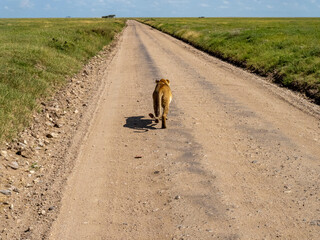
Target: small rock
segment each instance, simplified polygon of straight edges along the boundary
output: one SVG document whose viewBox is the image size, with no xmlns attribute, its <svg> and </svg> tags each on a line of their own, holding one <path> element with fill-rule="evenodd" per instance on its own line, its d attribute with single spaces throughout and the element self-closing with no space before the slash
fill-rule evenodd
<svg viewBox="0 0 320 240">
<path fill-rule="evenodd" d="M 40 180 L 41 179 L 37 178 L 33 180 L 34 185 L 35 184 L 40 182 Z"/>
<path fill-rule="evenodd" d="M 9 163 L 8 166 L 13 169 L 16 170 L 19 168 L 19 164 L 16 162 L 11 162 L 13 163 Z"/>
<path fill-rule="evenodd" d="M 25 143 L 18 142 L 18 149 L 21 151 L 25 150 L 27 146 Z"/>
<path fill-rule="evenodd" d="M 61 128 L 62 126 L 63 125 L 59 123 L 55 123 L 54 126 L 56 128 Z"/>
<path fill-rule="evenodd" d="M 15 153 L 18 155 L 22 155 L 22 151 L 20 150 L 19 150 Z"/>
<path fill-rule="evenodd" d="M 25 232 L 29 232 L 33 230 L 33 228 L 31 227 L 29 227 L 23 232 L 27 233 Z"/>
<path fill-rule="evenodd" d="M 320 226 L 320 220 L 314 220 L 310 222 L 310 225 L 315 226 Z"/>
<path fill-rule="evenodd" d="M 6 160 L 8 158 L 8 154 L 7 151 L 1 151 L 0 154 L 0 156 L 3 156 Z"/>
<path fill-rule="evenodd" d="M 74 112 L 76 114 L 80 112 L 76 109 Z"/>
<path fill-rule="evenodd" d="M 141 158 L 143 157 L 138 155 L 134 157 L 137 159 Z"/>
<path fill-rule="evenodd" d="M 46 213 L 46 211 L 44 210 L 42 210 L 39 215 L 45 215 Z"/>
<path fill-rule="evenodd" d="M 38 145 L 39 147 L 43 147 L 44 145 L 44 144 L 43 140 L 39 139 L 38 141 Z"/>
<path fill-rule="evenodd" d="M 53 211 L 55 208 L 56 207 L 52 206 L 48 208 L 49 211 Z"/>
<path fill-rule="evenodd" d="M 158 171 L 154 171 L 154 174 L 159 174 L 161 172 L 157 170 Z"/>
<path fill-rule="evenodd" d="M 17 153 L 16 151 L 16 154 L 21 156 L 25 158 L 31 158 L 32 154 L 30 151 L 25 151 L 27 150 L 20 151 L 20 149 Z"/>
<path fill-rule="evenodd" d="M 177 197 L 176 195 L 174 199 L 177 200 L 181 198 L 178 194 Z"/>
<path fill-rule="evenodd" d="M 11 195 L 11 191 L 9 190 L 0 190 L 0 194 L 1 193 L 7 196 Z"/>
<path fill-rule="evenodd" d="M 51 120 L 46 122 L 45 124 L 50 127 L 54 126 L 53 125 L 52 121 L 54 120 L 52 118 Z"/>
<path fill-rule="evenodd" d="M 58 136 L 56 133 L 49 133 L 45 136 L 48 138 L 54 138 Z"/>
<path fill-rule="evenodd" d="M 52 133 L 49 133 L 45 136 L 48 138 L 53 138 L 54 137 Z"/>
<path fill-rule="evenodd" d="M 25 185 L 26 188 L 30 188 L 34 186 L 33 185 L 29 183 Z"/>
</svg>

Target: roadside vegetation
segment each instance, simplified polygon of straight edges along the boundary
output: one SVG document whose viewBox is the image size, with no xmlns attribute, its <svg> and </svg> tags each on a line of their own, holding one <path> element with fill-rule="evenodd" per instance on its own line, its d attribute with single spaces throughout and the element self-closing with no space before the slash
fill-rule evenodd
<svg viewBox="0 0 320 240">
<path fill-rule="evenodd" d="M 142 22 L 169 34 L 186 42 L 217 57 L 234 64 L 248 69 L 263 76 L 268 76 L 278 83 L 289 88 L 299 91 L 313 99 L 320 105 L 320 18 L 238 18 L 149 18 L 147 19 L 138 19 Z"/>
<path fill-rule="evenodd" d="M 77 73 L 87 61 L 113 40 L 115 34 L 121 31 L 125 24 L 125 19 L 112 19 L 0 19 L 0 129 L 0 141 L 7 140 L 15 136 L 16 133 L 28 125 L 33 111 L 36 110 L 40 100 L 49 96 L 66 82 L 67 77 Z"/>
</svg>

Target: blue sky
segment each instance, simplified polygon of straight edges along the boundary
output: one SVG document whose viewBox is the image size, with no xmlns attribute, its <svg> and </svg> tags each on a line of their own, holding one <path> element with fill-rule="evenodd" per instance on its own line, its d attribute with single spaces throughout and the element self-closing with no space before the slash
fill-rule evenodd
<svg viewBox="0 0 320 240">
<path fill-rule="evenodd" d="M 200 16 L 213 17 L 320 17 L 320 0 L 161 0 L 66 0 L 0 0 L 0 18 L 22 18 L 26 17 L 30 18 L 49 17 L 64 17 L 68 16 L 75 17 L 100 17 L 104 15 L 114 14 L 118 17 L 196 17 Z"/>
</svg>

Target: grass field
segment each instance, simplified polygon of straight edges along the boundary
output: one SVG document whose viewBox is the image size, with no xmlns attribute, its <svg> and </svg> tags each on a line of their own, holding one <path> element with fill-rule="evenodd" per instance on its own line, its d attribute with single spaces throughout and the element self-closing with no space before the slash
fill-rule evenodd
<svg viewBox="0 0 320 240">
<path fill-rule="evenodd" d="M 312 98 L 320 105 L 320 18 L 278 18 L 280 19 L 272 18 L 150 18 L 138 20 L 185 41 L 200 49 L 210 53 L 222 59 L 239 66 L 244 67 L 263 76 L 270 76 L 276 82 L 282 85 L 301 92 Z"/>
<path fill-rule="evenodd" d="M 34 111 L 40 99 L 50 96 L 56 89 L 64 84 L 67 77 L 79 71 L 85 62 L 99 51 L 106 45 L 110 43 L 116 33 L 121 31 L 125 24 L 125 20 L 105 19 L 0 19 L 0 134 L 0 140 L 10 139 L 19 131 L 28 124 L 32 111 Z"/>
</svg>

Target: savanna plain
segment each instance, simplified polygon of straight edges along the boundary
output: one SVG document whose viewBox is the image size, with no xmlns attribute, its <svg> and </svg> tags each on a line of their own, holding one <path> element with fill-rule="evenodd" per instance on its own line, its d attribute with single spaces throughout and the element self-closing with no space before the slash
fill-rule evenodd
<svg viewBox="0 0 320 240">
<path fill-rule="evenodd" d="M 106 45 L 110 43 L 116 33 L 121 31 L 125 24 L 125 20 L 85 19 L 0 19 L 0 107 L 0 140 L 7 140 L 15 136 L 20 131 L 27 126 L 31 119 L 32 111 L 36 110 L 40 98 L 44 99 L 49 96 L 66 83 L 66 77 L 71 76 L 80 70 L 85 63 Z"/>
<path fill-rule="evenodd" d="M 319 19 L 207 18 L 143 18 L 131 19 L 0 19 L 0 106 L 0 205 L 0 239 L 168 239 L 172 240 L 191 239 L 319 239 L 320 133 L 319 83 L 320 70 Z M 173 97 L 168 116 L 167 129 L 163 128 L 147 115 L 153 111 L 152 96 L 156 79 L 169 79 Z"/>
<path fill-rule="evenodd" d="M 263 76 L 268 76 L 275 82 L 292 89 L 300 91 L 319 102 L 320 96 L 320 33 L 318 30 L 320 26 L 320 18 L 201 18 L 197 19 L 191 18 L 148 18 L 139 20 L 160 30 L 191 44 L 196 47 L 224 60 L 245 68 L 250 70 Z"/>
</svg>

